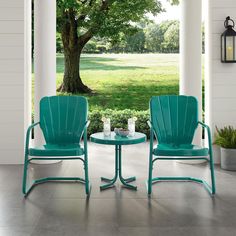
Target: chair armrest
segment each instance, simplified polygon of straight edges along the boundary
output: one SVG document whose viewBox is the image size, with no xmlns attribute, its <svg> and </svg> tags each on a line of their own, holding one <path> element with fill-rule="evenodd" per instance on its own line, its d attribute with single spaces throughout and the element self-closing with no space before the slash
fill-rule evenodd
<svg viewBox="0 0 236 236">
<path fill-rule="evenodd" d="M 90 121 L 91 120 L 87 120 L 84 126 L 83 131 L 83 136 L 82 134 L 84 143 L 84 149 L 88 150 L 87 149 L 87 128 L 89 127 Z"/>
<path fill-rule="evenodd" d="M 84 125 L 83 129 L 83 133 L 82 135 L 84 138 L 85 133 L 87 136 L 87 128 L 88 128 L 90 124 L 90 120 L 87 120 Z"/>
<path fill-rule="evenodd" d="M 208 140 L 209 151 L 212 152 L 212 143 L 211 134 L 210 127 L 202 122 L 198 121 L 199 126 L 200 125 L 207 130 Z"/>
<path fill-rule="evenodd" d="M 83 128 L 88 128 L 90 124 L 90 120 L 87 120 L 85 124 L 85 127 Z"/>
<path fill-rule="evenodd" d="M 153 148 L 153 144 L 155 137 L 155 135 L 152 123 L 149 119 L 147 122 L 149 127 L 150 127 L 150 150 L 154 149 Z"/>
<path fill-rule="evenodd" d="M 28 152 L 29 144 L 31 130 L 36 126 L 40 124 L 40 122 L 36 122 L 38 123 L 35 123 L 29 126 L 27 130 L 26 136 L 25 147 L 25 151 Z"/>
<path fill-rule="evenodd" d="M 149 127 L 152 129 L 153 129 L 153 126 L 150 120 L 147 121 Z"/>
</svg>

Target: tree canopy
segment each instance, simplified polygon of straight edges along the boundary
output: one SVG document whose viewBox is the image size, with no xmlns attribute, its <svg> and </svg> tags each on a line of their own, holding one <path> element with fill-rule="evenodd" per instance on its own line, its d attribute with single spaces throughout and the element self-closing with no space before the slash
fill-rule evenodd
<svg viewBox="0 0 236 236">
<path fill-rule="evenodd" d="M 166 50 L 164 51 L 169 52 L 179 52 L 179 23 L 177 20 L 170 25 L 164 34 L 164 44 L 162 45 Z"/>
<path fill-rule="evenodd" d="M 125 37 L 121 37 L 121 41 L 115 42 L 110 40 L 99 37 L 95 37 L 88 42 L 85 47 L 83 51 L 85 53 L 138 53 L 149 53 L 147 52 L 156 53 L 179 53 L 179 21 L 175 20 L 171 21 L 164 21 L 160 23 L 154 23 L 152 22 L 147 24 L 139 23 L 137 32 L 131 35 L 125 35 Z"/>
<path fill-rule="evenodd" d="M 70 21 L 70 15 L 75 17 L 76 21 L 76 25 L 78 28 L 78 37 L 89 36 L 95 36 L 114 38 L 112 39 L 116 40 L 118 35 L 122 32 L 126 34 L 130 34 L 133 30 L 137 30 L 136 29 L 134 22 L 140 22 L 141 19 L 147 19 L 147 14 L 150 13 L 156 16 L 162 9 L 161 3 L 157 0 L 89 0 L 58 0 L 58 7 L 57 16 L 59 32 L 65 22 L 65 20 Z"/>
<path fill-rule="evenodd" d="M 166 0 L 169 2 L 173 5 L 178 5 L 179 4 L 179 0 Z"/>
</svg>

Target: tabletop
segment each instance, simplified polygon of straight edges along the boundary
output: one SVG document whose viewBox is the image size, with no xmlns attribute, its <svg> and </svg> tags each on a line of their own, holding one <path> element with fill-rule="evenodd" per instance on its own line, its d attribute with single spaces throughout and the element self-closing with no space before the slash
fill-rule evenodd
<svg viewBox="0 0 236 236">
<path fill-rule="evenodd" d="M 102 132 L 98 132 L 100 133 L 95 133 L 90 136 L 90 141 L 96 143 L 100 144 L 115 145 L 128 145 L 141 143 L 146 141 L 146 135 L 142 133 L 136 132 L 135 131 L 135 135 L 131 137 L 131 136 L 124 137 L 117 135 L 113 132 L 112 131 L 110 136 L 104 136 L 104 133 Z"/>
</svg>

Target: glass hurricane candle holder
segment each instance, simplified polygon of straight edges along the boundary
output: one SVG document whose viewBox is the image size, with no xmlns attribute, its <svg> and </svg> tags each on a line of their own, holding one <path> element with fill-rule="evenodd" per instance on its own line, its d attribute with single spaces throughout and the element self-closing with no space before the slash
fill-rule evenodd
<svg viewBox="0 0 236 236">
<path fill-rule="evenodd" d="M 111 135 L 111 127 L 110 118 L 104 118 L 102 119 L 103 123 L 103 130 L 104 136 L 108 137 L 109 136 Z"/>
<path fill-rule="evenodd" d="M 129 136 L 132 136 L 132 138 L 135 134 L 135 121 L 138 119 L 135 117 L 128 119 L 128 124 Z"/>
</svg>

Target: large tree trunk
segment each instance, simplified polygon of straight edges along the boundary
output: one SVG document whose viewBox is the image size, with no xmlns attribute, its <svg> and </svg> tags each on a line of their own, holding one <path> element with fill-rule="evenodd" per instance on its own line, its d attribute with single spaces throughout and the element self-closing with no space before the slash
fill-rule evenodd
<svg viewBox="0 0 236 236">
<path fill-rule="evenodd" d="M 59 89 L 59 91 L 63 92 L 74 93 L 90 93 L 91 89 L 86 86 L 82 81 L 80 75 L 80 61 L 81 51 L 82 50 L 78 49 L 72 51 L 64 50 L 64 59 L 65 69 L 64 73 L 63 82 Z"/>
<path fill-rule="evenodd" d="M 85 85 L 82 81 L 80 75 L 80 60 L 82 49 L 92 36 L 91 34 L 86 34 L 82 37 L 78 37 L 77 30 L 77 21 L 75 20 L 75 16 L 73 12 L 69 12 L 66 16 L 68 21 L 63 25 L 61 35 L 62 33 L 62 40 L 64 48 L 64 61 L 65 69 L 64 73 L 63 82 L 57 90 L 61 92 L 76 93 L 90 93 L 92 90 Z"/>
</svg>

